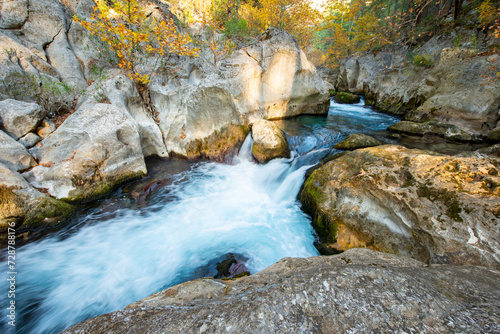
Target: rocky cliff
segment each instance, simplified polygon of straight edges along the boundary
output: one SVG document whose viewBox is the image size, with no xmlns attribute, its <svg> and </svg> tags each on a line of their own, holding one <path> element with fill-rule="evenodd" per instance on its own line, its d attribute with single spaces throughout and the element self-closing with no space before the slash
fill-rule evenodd
<svg viewBox="0 0 500 334">
<path fill-rule="evenodd" d="M 282 118 L 305 114 L 327 114 L 329 98 L 325 84 L 291 35 L 280 29 L 271 29 L 215 66 L 208 59 L 172 56 L 157 72 L 148 88 L 154 112 L 144 106 L 143 99 L 130 79 L 112 65 L 112 55 L 106 56 L 102 43 L 92 38 L 84 28 L 72 20 L 73 14 L 88 18 L 95 4 L 93 0 L 14 0 L 0 4 L 0 138 L 2 142 L 0 163 L 13 172 L 19 172 L 29 184 L 0 183 L 1 191 L 10 194 L 2 197 L 0 221 L 3 230 L 7 221 L 26 222 L 27 217 L 21 203 L 40 197 L 41 193 L 71 203 L 93 199 L 108 192 L 119 183 L 147 174 L 144 158 L 151 156 L 167 157 L 172 154 L 189 158 L 205 157 L 223 161 L 232 154 L 243 141 L 251 124 L 256 120 Z M 173 17 L 165 4 L 157 0 L 142 0 L 141 7 L 150 15 L 163 19 Z M 23 198 L 16 198 L 19 189 L 34 188 L 24 192 Z M 44 215 L 30 215 L 42 219 Z"/>
<path fill-rule="evenodd" d="M 453 36 L 443 35 L 434 37 L 420 47 L 413 50 L 402 48 L 392 52 L 369 53 L 357 55 L 344 59 L 340 65 L 338 75 L 334 76 L 331 80 L 336 89 L 342 91 L 349 91 L 365 95 L 367 104 L 373 105 L 380 110 L 401 116 L 407 121 L 436 125 L 445 129 L 436 135 L 458 140 L 483 140 L 489 136 L 492 141 L 495 137 L 489 133 L 497 134 L 500 117 L 500 82 L 498 78 L 499 51 L 479 51 L 473 48 L 457 46 L 452 43 Z"/>
</svg>

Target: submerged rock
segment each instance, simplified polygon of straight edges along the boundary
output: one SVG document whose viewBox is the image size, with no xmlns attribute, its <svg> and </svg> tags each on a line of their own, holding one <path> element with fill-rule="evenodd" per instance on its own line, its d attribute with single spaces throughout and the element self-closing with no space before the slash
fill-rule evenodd
<svg viewBox="0 0 500 334">
<path fill-rule="evenodd" d="M 384 144 L 382 142 L 370 136 L 364 134 L 358 133 L 360 134 L 354 134 L 349 136 L 344 140 L 334 146 L 335 149 L 344 150 L 355 150 L 355 149 L 371 147 L 378 146 Z"/>
<path fill-rule="evenodd" d="M 130 305 L 125 309 L 87 320 L 68 329 L 63 333 L 196 333 L 203 332 L 216 333 L 257 332 L 261 333 L 358 332 L 424 332 L 429 328 L 442 333 L 467 332 L 494 332 L 500 330 L 497 317 L 500 306 L 500 291 L 497 284 L 500 279 L 500 273 L 483 267 L 442 265 L 426 267 L 419 261 L 364 249 L 354 249 L 336 256 L 301 259 L 297 258 L 286 258 L 258 273 L 248 277 L 231 281 L 204 279 L 184 283 L 160 292 Z"/>
<path fill-rule="evenodd" d="M 355 247 L 365 247 L 397 254 L 405 254 L 428 263 L 474 264 L 500 268 L 500 230 L 498 226 L 500 215 L 500 162 L 495 158 L 456 157 L 418 150 L 410 150 L 400 146 L 386 145 L 349 152 L 317 169 L 307 180 L 300 197 L 305 210 L 313 215 L 313 224 L 320 237 L 323 252 L 343 250 Z"/>
<path fill-rule="evenodd" d="M 261 121 L 254 122 L 252 126 L 252 137 L 253 139 L 252 154 L 260 163 L 264 163 L 275 158 L 290 158 L 290 152 L 285 133 L 273 122 L 265 120 L 259 120 Z"/>
</svg>

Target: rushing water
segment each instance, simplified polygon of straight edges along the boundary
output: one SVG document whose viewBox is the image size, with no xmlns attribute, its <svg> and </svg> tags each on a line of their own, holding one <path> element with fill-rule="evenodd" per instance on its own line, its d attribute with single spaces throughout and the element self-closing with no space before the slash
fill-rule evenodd
<svg viewBox="0 0 500 334">
<path fill-rule="evenodd" d="M 204 162 L 193 164 L 189 169 L 172 176 L 168 185 L 157 191 L 140 207 L 122 205 L 110 210 L 103 210 L 103 206 L 89 209 L 76 218 L 74 223 L 61 231 L 25 245 L 17 250 L 18 271 L 16 295 L 17 333 L 50 333 L 59 331 L 87 318 L 122 308 L 129 304 L 164 288 L 206 274 L 201 268 L 230 252 L 246 258 L 246 265 L 252 273 L 262 270 L 283 257 L 304 257 L 318 255 L 313 245 L 314 236 L 309 217 L 303 213 L 296 198 L 304 179 L 306 170 L 330 152 L 333 145 L 354 132 L 377 133 L 396 121 L 393 117 L 376 113 L 361 105 L 341 105 L 333 104 L 328 117 L 302 117 L 277 123 L 288 133 L 293 152 L 291 159 L 276 159 L 264 165 L 258 165 L 251 161 L 251 137 L 247 137 L 233 165 Z M 6 317 L 6 289 L 0 296 L 5 321 Z M 1 332 L 8 332 L 13 329 L 5 326 Z M 7 268 L 4 260 L 1 268 Z"/>
</svg>

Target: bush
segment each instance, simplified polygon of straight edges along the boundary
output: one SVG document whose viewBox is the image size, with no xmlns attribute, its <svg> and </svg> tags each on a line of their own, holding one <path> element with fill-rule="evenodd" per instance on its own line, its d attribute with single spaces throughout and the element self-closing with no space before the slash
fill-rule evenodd
<svg viewBox="0 0 500 334">
<path fill-rule="evenodd" d="M 428 54 L 418 55 L 420 54 L 414 54 L 410 51 L 407 55 L 409 62 L 415 66 L 430 67 L 433 65 L 434 61 L 432 60 L 432 56 Z"/>
</svg>

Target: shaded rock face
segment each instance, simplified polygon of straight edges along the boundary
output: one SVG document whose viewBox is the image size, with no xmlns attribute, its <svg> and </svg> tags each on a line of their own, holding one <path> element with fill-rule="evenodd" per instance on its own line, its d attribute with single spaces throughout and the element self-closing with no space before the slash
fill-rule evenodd
<svg viewBox="0 0 500 334">
<path fill-rule="evenodd" d="M 463 158 L 440 155 L 419 150 L 411 150 L 398 146 L 386 145 L 349 152 L 316 170 L 307 180 L 300 197 L 305 210 L 313 215 L 313 223 L 320 237 L 322 252 L 348 249 L 354 247 L 366 247 L 387 252 L 407 255 L 428 263 L 477 264 L 500 269 L 500 231 L 498 227 L 500 215 L 500 193 L 499 160 L 492 158 Z"/>
<path fill-rule="evenodd" d="M 261 120 L 253 123 L 252 128 L 252 137 L 253 139 L 252 154 L 255 159 L 261 163 L 264 163 L 275 158 L 290 158 L 290 152 L 285 133 L 273 122 L 265 120 Z"/>
<path fill-rule="evenodd" d="M 500 293 L 497 286 L 500 273 L 483 267 L 442 265 L 426 267 L 414 260 L 364 249 L 354 249 L 337 256 L 305 258 L 286 258 L 255 275 L 232 281 L 205 279 L 188 282 L 163 291 L 130 305 L 126 309 L 99 316 L 74 326 L 63 333 L 156 333 L 160 332 L 179 333 L 230 333 L 249 332 L 270 333 L 311 332 L 316 333 L 381 332 L 423 332 L 430 328 L 441 333 L 470 332 L 494 332 L 499 330 L 497 315 L 500 307 Z"/>
<path fill-rule="evenodd" d="M 122 110 L 107 104 L 97 104 L 89 107 L 83 107 L 69 117 L 58 129 L 29 151 L 37 158 L 39 165 L 23 175 L 31 184 L 38 188 L 45 188 L 49 194 L 57 198 L 62 198 L 74 201 L 97 197 L 108 192 L 115 185 L 126 180 L 135 178 L 146 174 L 146 168 L 142 152 L 138 128 L 132 117 Z"/>
<path fill-rule="evenodd" d="M 449 41 L 441 41 L 439 36 L 432 39 L 418 51 L 422 53 L 431 52 L 434 59 L 434 65 L 429 68 L 409 64 L 405 55 L 385 52 L 347 58 L 341 63 L 339 74 L 335 83 L 336 89 L 362 93 L 366 96 L 366 103 L 387 112 L 402 116 L 408 121 L 441 123 L 454 125 L 470 135 L 486 137 L 499 121 L 500 95 L 500 82 L 488 82 L 484 79 L 496 75 L 492 69 L 500 58 L 498 54 L 488 55 L 475 55 L 469 50 L 446 48 Z"/>
<path fill-rule="evenodd" d="M 36 224 L 50 224 L 64 218 L 68 215 L 73 212 L 73 207 L 65 202 L 54 199 L 42 193 L 34 188 L 18 173 L 10 170 L 4 165 L 0 163 L 0 240 L 4 237 L 9 223 L 14 222 L 17 226 L 30 227 Z"/>
<path fill-rule="evenodd" d="M 382 142 L 370 136 L 363 134 L 354 134 L 349 136 L 343 141 L 339 143 L 334 146 L 335 149 L 344 150 L 353 150 L 361 148 L 373 147 L 376 146 L 383 145 Z"/>
</svg>

